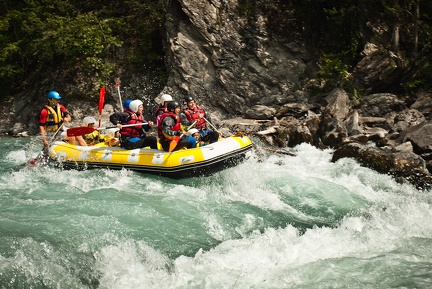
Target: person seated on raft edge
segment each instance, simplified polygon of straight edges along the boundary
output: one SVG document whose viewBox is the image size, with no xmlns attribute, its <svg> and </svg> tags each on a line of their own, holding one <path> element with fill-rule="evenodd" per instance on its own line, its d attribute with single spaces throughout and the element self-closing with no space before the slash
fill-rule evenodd
<svg viewBox="0 0 432 289">
<path fill-rule="evenodd" d="M 117 128 L 110 128 L 105 131 L 106 135 L 104 139 L 105 140 L 104 144 L 111 147 L 120 146 L 121 146 L 120 141 L 120 136 L 119 129 Z"/>
<path fill-rule="evenodd" d="M 76 137 L 79 143 L 81 143 L 80 139 L 81 137 L 86 144 L 87 145 L 93 145 L 97 144 L 102 141 L 103 141 L 103 137 L 98 130 L 94 130 L 93 132 L 82 136 L 78 136 Z M 83 120 L 83 126 L 91 127 L 94 128 L 96 122 L 95 118 L 94 118 L 90 116 L 86 116 Z"/>
<path fill-rule="evenodd" d="M 157 149 L 157 141 L 156 137 L 152 136 L 147 136 L 146 134 L 154 123 L 152 121 L 148 121 L 147 124 L 143 124 L 144 120 L 143 111 L 143 102 L 140 100 L 132 100 L 129 105 L 129 109 L 125 108 L 124 112 L 116 112 L 110 116 L 110 121 L 120 129 L 120 139 L 121 147 L 128 149 L 132 149 L 141 148 L 149 146 L 153 149 Z M 136 124 L 135 126 L 123 127 L 123 125 L 130 125 L 132 124 Z"/>
<path fill-rule="evenodd" d="M 195 128 L 199 130 L 200 137 L 203 142 L 213 143 L 218 141 L 220 133 L 209 128 L 207 125 L 210 125 L 211 121 L 210 115 L 206 113 L 204 109 L 196 104 L 194 100 L 191 96 L 184 96 L 184 104 L 185 106 L 182 111 L 180 115 L 182 125 L 187 126 L 191 125 L 195 120 L 196 122 Z"/>
<path fill-rule="evenodd" d="M 96 146 L 102 146 L 117 147 L 121 147 L 119 138 L 120 136 L 119 130 L 116 126 L 115 128 L 106 128 L 103 135 L 102 132 L 99 136 L 99 142 L 94 143 L 93 145 Z"/>
<path fill-rule="evenodd" d="M 180 104 L 176 101 L 170 101 L 167 106 L 167 112 L 162 114 L 158 128 L 158 134 L 160 141 L 162 147 L 164 151 L 169 151 L 170 143 L 174 140 L 180 138 L 176 147 L 172 150 L 174 151 L 178 150 L 182 148 L 196 148 L 196 138 L 189 136 L 187 136 L 185 131 L 182 128 L 179 115 L 180 113 Z"/>
<path fill-rule="evenodd" d="M 198 147 L 206 145 L 206 143 L 200 139 L 200 135 L 198 130 L 196 128 L 192 128 L 187 131 L 187 135 L 195 138 L 196 140 L 196 147 Z"/>
</svg>

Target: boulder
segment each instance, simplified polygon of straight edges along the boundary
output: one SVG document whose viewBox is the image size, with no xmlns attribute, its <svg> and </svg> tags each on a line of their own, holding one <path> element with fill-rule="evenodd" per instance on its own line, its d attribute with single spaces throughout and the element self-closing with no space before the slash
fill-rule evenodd
<svg viewBox="0 0 432 289">
<path fill-rule="evenodd" d="M 418 155 L 414 153 L 407 151 L 393 152 L 379 148 L 355 143 L 348 143 L 338 148 L 334 153 L 332 158 L 332 162 L 335 162 L 340 159 L 348 157 L 353 158 L 360 162 L 361 164 L 384 174 L 389 174 L 395 177 L 397 181 L 402 182 L 408 181 L 419 189 L 432 189 L 432 177 L 427 169 L 425 160 Z"/>
</svg>

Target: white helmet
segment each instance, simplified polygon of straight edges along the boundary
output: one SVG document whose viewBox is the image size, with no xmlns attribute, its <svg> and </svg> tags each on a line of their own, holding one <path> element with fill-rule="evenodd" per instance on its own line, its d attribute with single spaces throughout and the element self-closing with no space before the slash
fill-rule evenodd
<svg viewBox="0 0 432 289">
<path fill-rule="evenodd" d="M 140 100 L 133 100 L 129 105 L 129 109 L 132 111 L 136 113 L 138 110 L 139 105 L 143 105 L 143 102 Z"/>
<path fill-rule="evenodd" d="M 173 101 L 173 99 L 171 95 L 167 94 L 163 94 L 160 99 L 161 106 L 162 105 L 166 102 Z"/>
<path fill-rule="evenodd" d="M 88 116 L 86 117 L 84 117 L 83 121 L 83 125 L 85 126 L 89 126 L 87 125 L 94 123 L 92 124 L 96 124 L 96 121 L 94 117 Z"/>
<path fill-rule="evenodd" d="M 189 136 L 193 136 L 194 134 L 199 132 L 198 129 L 194 128 L 193 128 L 189 130 L 188 129 L 187 133 Z"/>
<path fill-rule="evenodd" d="M 109 128 L 111 129 L 106 129 L 105 132 L 107 136 L 111 137 L 115 137 L 115 133 L 120 130 L 117 128 Z"/>
</svg>

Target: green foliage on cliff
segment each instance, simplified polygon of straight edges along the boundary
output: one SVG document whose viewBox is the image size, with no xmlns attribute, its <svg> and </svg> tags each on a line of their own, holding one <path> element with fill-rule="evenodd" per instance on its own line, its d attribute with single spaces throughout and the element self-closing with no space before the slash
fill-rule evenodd
<svg viewBox="0 0 432 289">
<path fill-rule="evenodd" d="M 3 96 L 25 90 L 36 91 L 40 88 L 49 87 L 60 82 L 79 82 L 79 79 L 92 79 L 94 86 L 103 85 L 115 76 L 118 69 L 139 70 L 151 69 L 155 65 L 163 66 L 161 40 L 165 11 L 165 7 L 158 1 L 135 1 L 109 0 L 105 1 L 63 0 L 3 0 L 0 12 L 0 80 L 7 89 L 2 92 Z"/>
</svg>

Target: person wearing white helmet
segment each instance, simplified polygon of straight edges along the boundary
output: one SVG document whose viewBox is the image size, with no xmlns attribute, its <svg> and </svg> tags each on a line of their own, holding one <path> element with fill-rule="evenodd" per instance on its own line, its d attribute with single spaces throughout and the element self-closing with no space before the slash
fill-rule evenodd
<svg viewBox="0 0 432 289">
<path fill-rule="evenodd" d="M 199 130 L 195 128 L 194 128 L 187 130 L 187 135 L 195 138 L 196 140 L 197 147 L 200 146 L 204 145 L 205 144 L 202 140 L 201 142 L 199 131 Z"/>
<path fill-rule="evenodd" d="M 119 131 L 119 129 L 117 128 L 109 128 L 105 130 L 105 132 L 108 137 L 117 138 L 120 136 Z"/>
<path fill-rule="evenodd" d="M 82 136 L 81 138 L 82 138 L 85 144 L 82 144 L 82 143 L 79 136 L 76 137 L 78 142 L 83 146 L 88 145 L 94 145 L 100 142 L 102 138 L 99 131 L 95 129 L 93 132 Z M 96 124 L 96 120 L 95 118 L 90 116 L 85 116 L 87 117 L 84 117 L 82 122 L 83 126 L 90 127 L 94 128 Z"/>
<path fill-rule="evenodd" d="M 173 99 L 171 95 L 167 94 L 163 94 L 160 99 L 160 104 L 159 106 L 156 110 L 154 114 L 154 115 L 156 119 L 156 125 L 159 126 L 161 115 L 167 111 L 167 106 L 169 102 L 173 101 Z"/>
<path fill-rule="evenodd" d="M 193 129 L 189 129 L 187 132 L 187 136 L 188 135 L 196 138 L 198 136 L 195 134 L 199 134 L 199 131 L 195 128 L 191 128 Z"/>
<path fill-rule="evenodd" d="M 157 138 L 153 136 L 147 136 L 146 134 L 154 123 L 150 120 L 145 122 L 143 114 L 143 102 L 140 100 L 132 100 L 129 105 L 129 109 L 122 112 L 116 112 L 110 116 L 110 121 L 120 129 L 120 140 L 122 148 L 131 149 L 141 148 L 149 146 L 153 149 L 157 149 Z M 128 125 L 127 127 L 123 127 L 124 125 Z"/>
<path fill-rule="evenodd" d="M 94 127 L 95 123 L 96 123 L 96 119 L 95 118 L 90 116 L 86 116 L 86 118 L 85 116 L 82 122 L 84 127 L 85 126 Z"/>
<path fill-rule="evenodd" d="M 105 136 L 104 141 L 105 139 L 105 144 L 112 147 L 121 145 L 120 142 L 119 138 L 120 136 L 119 129 L 117 128 L 110 128 L 105 130 Z"/>
</svg>

